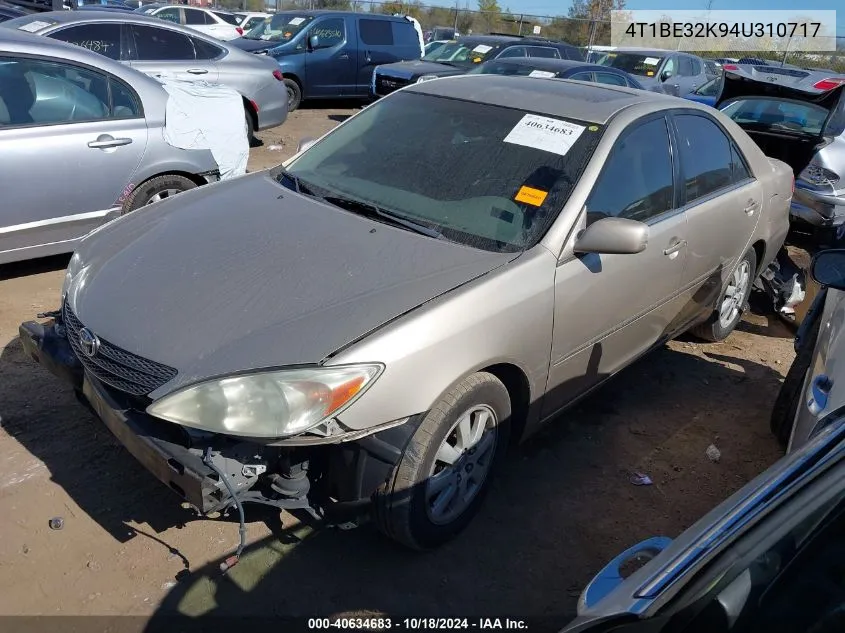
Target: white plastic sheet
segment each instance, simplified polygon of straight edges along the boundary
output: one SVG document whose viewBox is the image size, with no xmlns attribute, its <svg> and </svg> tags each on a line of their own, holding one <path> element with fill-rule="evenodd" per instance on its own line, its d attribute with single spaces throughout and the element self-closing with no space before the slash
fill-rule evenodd
<svg viewBox="0 0 845 633">
<path fill-rule="evenodd" d="M 247 138 L 244 107 L 242 97 L 237 91 L 222 85 L 201 81 L 186 81 L 165 77 L 158 77 L 170 96 L 167 103 L 164 136 L 166 142 L 175 147 L 186 149 L 209 149 L 218 164 L 222 180 L 236 177 L 245 174 L 249 153 L 249 142 Z"/>
</svg>

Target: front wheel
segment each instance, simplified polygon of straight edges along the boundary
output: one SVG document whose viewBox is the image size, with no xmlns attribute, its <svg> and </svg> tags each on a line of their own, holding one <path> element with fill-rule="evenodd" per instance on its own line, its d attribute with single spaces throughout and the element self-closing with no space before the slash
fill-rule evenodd
<svg viewBox="0 0 845 633">
<path fill-rule="evenodd" d="M 748 301 L 754 280 L 757 264 L 755 251 L 751 248 L 739 262 L 730 277 L 717 304 L 714 312 L 708 320 L 692 329 L 694 335 L 704 340 L 714 342 L 723 340 L 728 337 L 738 324 Z"/>
<path fill-rule="evenodd" d="M 122 216 L 150 204 L 161 201 L 180 193 L 196 187 L 196 183 L 183 176 L 171 174 L 151 178 L 134 189 L 125 201 L 121 212 Z"/>
<path fill-rule="evenodd" d="M 404 451 L 390 478 L 374 499 L 374 519 L 380 530 L 389 537 L 413 549 L 428 549 L 448 541 L 465 528 L 476 513 L 489 487 L 491 478 L 506 452 L 509 436 L 511 405 L 508 391 L 499 379 L 487 372 L 479 372 L 465 379 L 435 405 L 425 417 Z"/>
</svg>

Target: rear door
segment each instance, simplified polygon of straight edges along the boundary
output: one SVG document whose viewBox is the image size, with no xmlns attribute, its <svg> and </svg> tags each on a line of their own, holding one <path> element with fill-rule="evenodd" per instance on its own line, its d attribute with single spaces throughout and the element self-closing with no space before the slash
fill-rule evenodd
<svg viewBox="0 0 845 633">
<path fill-rule="evenodd" d="M 71 25 L 49 33 L 48 37 L 73 44 L 103 55 L 117 61 L 121 60 L 121 38 L 122 24 L 115 22 L 100 22 L 96 23 Z"/>
<path fill-rule="evenodd" d="M 205 80 L 211 82 L 218 81 L 218 71 L 216 61 L 210 56 L 214 51 L 202 41 L 175 30 L 136 24 L 131 26 L 130 65 L 149 75 L 161 77 L 171 77 L 182 80 Z"/>
<path fill-rule="evenodd" d="M 356 94 L 356 35 L 354 29 L 354 17 L 336 16 L 328 16 L 315 19 L 309 27 L 305 37 L 306 44 L 304 97 L 335 97 Z"/>
<path fill-rule="evenodd" d="M 762 185 L 754 177 L 741 153 L 729 136 L 716 121 L 702 112 L 672 114 L 672 119 L 681 171 L 681 186 L 689 230 L 688 238 L 689 254 L 683 278 L 683 286 L 692 290 L 697 309 L 706 310 L 713 306 L 738 262 L 751 246 L 751 237 L 761 216 L 762 203 Z M 751 271 L 753 281 L 756 271 Z"/>
<path fill-rule="evenodd" d="M 3 187 L 3 202 L 0 206 L 0 253 L 41 244 L 51 244 L 78 238 L 102 222 L 109 210 L 118 207 L 121 193 L 130 184 L 147 146 L 147 128 L 139 98 L 131 87 L 105 73 L 58 59 L 0 55 L 0 154 L 3 158 L 2 179 L 14 185 Z"/>
<path fill-rule="evenodd" d="M 357 18 L 358 40 L 358 66 L 356 94 L 361 95 L 367 94 L 375 67 L 382 64 L 388 64 L 405 60 L 418 59 L 414 51 L 419 50 L 418 38 L 411 22 L 402 23 L 392 20 L 370 18 L 361 16 Z"/>
</svg>

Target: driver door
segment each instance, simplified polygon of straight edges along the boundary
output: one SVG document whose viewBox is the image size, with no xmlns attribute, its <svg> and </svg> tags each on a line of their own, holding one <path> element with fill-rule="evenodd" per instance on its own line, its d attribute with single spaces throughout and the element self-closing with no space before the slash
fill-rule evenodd
<svg viewBox="0 0 845 633">
<path fill-rule="evenodd" d="M 347 20 L 343 17 L 328 17 L 314 21 L 307 32 L 305 42 L 306 48 L 304 97 L 336 97 L 354 93 L 356 78 L 355 43 L 355 34 L 348 27 Z"/>
</svg>

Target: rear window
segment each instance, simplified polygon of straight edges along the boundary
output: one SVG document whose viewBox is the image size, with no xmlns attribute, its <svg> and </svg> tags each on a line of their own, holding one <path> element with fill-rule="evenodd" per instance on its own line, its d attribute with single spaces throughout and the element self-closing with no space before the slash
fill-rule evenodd
<svg viewBox="0 0 845 633">
<path fill-rule="evenodd" d="M 650 77 L 654 76 L 664 58 L 663 56 L 649 54 L 627 53 L 609 53 L 598 61 L 599 64 L 619 69 L 634 75 Z"/>
<path fill-rule="evenodd" d="M 239 26 L 238 18 L 233 14 L 222 12 L 213 11 L 214 15 L 225 22 L 235 26 Z"/>
<path fill-rule="evenodd" d="M 829 113 L 827 109 L 811 103 L 782 99 L 766 98 L 741 98 L 733 101 L 721 109 L 723 112 L 741 126 L 774 131 L 781 131 L 816 136 L 820 135 Z"/>
</svg>

